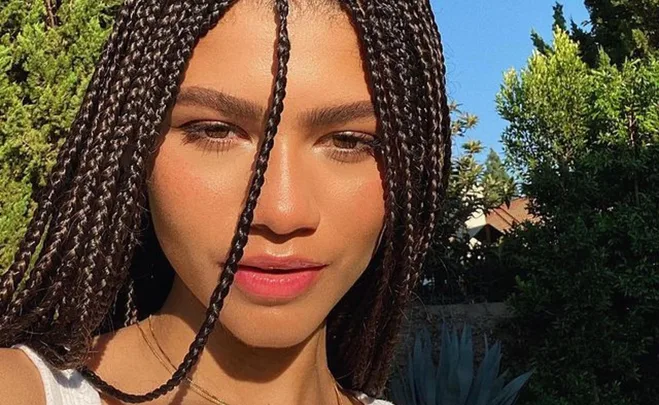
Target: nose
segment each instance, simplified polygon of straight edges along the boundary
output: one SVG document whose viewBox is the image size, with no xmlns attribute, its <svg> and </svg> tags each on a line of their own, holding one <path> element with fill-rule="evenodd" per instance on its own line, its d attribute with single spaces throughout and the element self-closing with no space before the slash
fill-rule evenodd
<svg viewBox="0 0 659 405">
<path fill-rule="evenodd" d="M 313 192 L 315 183 L 311 174 L 312 170 L 305 169 L 305 160 L 294 146 L 287 142 L 282 135 L 279 135 L 271 152 L 263 186 L 254 214 L 252 229 L 253 234 L 259 233 L 263 236 L 273 239 L 289 238 L 312 233 L 317 229 L 320 219 L 320 211 Z"/>
</svg>

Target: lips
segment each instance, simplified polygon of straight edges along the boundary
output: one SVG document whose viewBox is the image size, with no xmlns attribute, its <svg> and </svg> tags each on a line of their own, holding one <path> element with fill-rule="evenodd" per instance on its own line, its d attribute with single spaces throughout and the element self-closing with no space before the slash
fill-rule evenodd
<svg viewBox="0 0 659 405">
<path fill-rule="evenodd" d="M 240 262 L 234 280 L 236 287 L 247 296 L 257 301 L 289 301 L 301 296 L 313 286 L 319 277 L 321 271 L 327 265 L 301 257 L 290 256 L 286 257 L 266 256 L 247 257 Z"/>
<path fill-rule="evenodd" d="M 289 271 L 302 270 L 316 268 L 325 266 L 325 264 L 313 261 L 312 260 L 296 256 L 288 256 L 284 257 L 276 256 L 264 256 L 256 256 L 242 259 L 239 264 L 240 265 L 264 270 L 285 271 Z"/>
</svg>

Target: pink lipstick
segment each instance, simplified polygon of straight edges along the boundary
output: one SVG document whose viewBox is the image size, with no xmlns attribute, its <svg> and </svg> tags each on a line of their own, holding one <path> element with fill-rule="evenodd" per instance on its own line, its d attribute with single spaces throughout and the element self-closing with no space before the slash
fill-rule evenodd
<svg viewBox="0 0 659 405">
<path fill-rule="evenodd" d="M 234 281 L 237 287 L 244 293 L 257 299 L 274 300 L 290 300 L 303 294 L 315 283 L 319 276 L 320 272 L 327 265 L 303 258 L 291 256 L 283 257 L 267 256 L 243 258 L 239 264 Z"/>
</svg>

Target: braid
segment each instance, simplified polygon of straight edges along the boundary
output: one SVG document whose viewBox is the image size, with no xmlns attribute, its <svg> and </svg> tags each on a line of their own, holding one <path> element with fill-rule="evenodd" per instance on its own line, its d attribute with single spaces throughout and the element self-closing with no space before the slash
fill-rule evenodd
<svg viewBox="0 0 659 405">
<path fill-rule="evenodd" d="M 451 169 L 450 160 L 451 153 L 450 128 L 450 114 L 447 97 L 445 80 L 446 70 L 442 43 L 440 34 L 437 27 L 433 13 L 427 0 L 412 3 L 418 8 L 411 11 L 419 18 L 422 31 L 422 38 L 430 55 L 430 63 L 424 67 L 424 74 L 427 78 L 426 84 L 428 93 L 431 98 L 429 105 L 431 109 L 430 115 L 433 124 L 427 129 L 432 136 L 438 138 L 439 142 L 433 143 L 430 156 L 435 173 L 441 173 L 441 176 L 431 177 L 429 194 L 431 201 L 428 220 L 429 228 L 425 237 L 422 241 L 421 251 L 424 255 L 430 245 L 436 223 L 436 215 L 440 209 L 439 204 L 446 190 Z M 426 57 L 420 60 L 426 61 Z"/>
<path fill-rule="evenodd" d="M 385 143 L 389 145 L 390 152 L 385 153 L 386 165 L 391 167 L 392 178 L 386 185 L 388 190 L 390 202 L 389 221 L 387 225 L 389 232 L 389 248 L 385 252 L 383 269 L 386 276 L 381 277 L 377 300 L 372 311 L 380 316 L 370 316 L 367 328 L 371 336 L 373 349 L 366 361 L 368 366 L 363 368 L 364 376 L 363 384 L 366 386 L 379 385 L 378 379 L 384 374 L 375 374 L 370 371 L 379 369 L 379 358 L 388 354 L 378 350 L 382 347 L 377 343 L 391 337 L 383 333 L 393 312 L 382 310 L 387 307 L 398 308 L 394 300 L 396 296 L 395 274 L 394 270 L 398 267 L 396 253 L 406 250 L 405 241 L 400 239 L 401 233 L 401 223 L 407 213 L 399 208 L 405 207 L 406 201 L 402 201 L 399 193 L 412 190 L 404 190 L 403 184 L 407 183 L 406 174 L 401 155 L 402 136 L 404 128 L 400 115 L 399 107 L 400 101 L 399 94 L 392 90 L 395 85 L 393 79 L 392 63 L 387 42 L 393 38 L 387 35 L 387 31 L 393 28 L 388 18 L 383 21 L 382 16 L 387 14 L 395 18 L 394 9 L 376 7 L 372 4 L 367 10 L 370 14 L 370 24 L 376 40 L 374 51 L 383 57 L 379 59 L 383 82 L 382 87 L 385 95 L 384 100 L 391 122 L 388 126 L 390 132 L 384 132 L 386 138 Z M 405 238 L 409 227 L 414 225 L 410 222 L 405 224 Z"/>
<path fill-rule="evenodd" d="M 370 379 L 364 382 L 368 386 L 382 386 L 386 383 L 390 362 L 394 359 L 393 353 L 398 335 L 399 325 L 412 288 L 411 282 L 419 273 L 419 266 L 416 264 L 419 234 L 424 225 L 418 220 L 423 199 L 416 197 L 421 193 L 417 188 L 421 185 L 418 167 L 412 166 L 412 149 L 423 142 L 417 140 L 422 118 L 412 113 L 411 109 L 416 103 L 416 94 L 411 93 L 419 87 L 409 83 L 418 75 L 410 74 L 409 69 L 418 59 L 412 56 L 409 44 L 414 42 L 413 32 L 410 28 L 409 18 L 404 19 L 404 8 L 397 4 L 395 7 L 377 9 L 378 35 L 382 35 L 379 44 L 387 44 L 387 48 L 379 50 L 385 76 L 385 87 L 390 94 L 391 103 L 389 107 L 394 121 L 394 132 L 390 135 L 396 142 L 396 158 L 398 166 L 400 182 L 404 185 L 396 194 L 400 226 L 403 239 L 392 241 L 400 255 L 395 266 L 393 262 L 388 265 L 408 271 L 395 271 L 390 277 L 388 294 L 381 300 L 383 304 L 396 310 L 383 311 L 377 333 L 374 337 L 375 350 L 372 355 L 369 369 L 382 371 L 376 374 L 371 374 Z"/>
<path fill-rule="evenodd" d="M 133 279 L 129 277 L 127 282 L 125 286 L 126 293 L 125 294 L 126 299 L 125 306 L 125 311 L 123 315 L 124 320 L 123 327 L 128 326 L 137 323 L 139 314 L 135 300 L 135 295 L 134 284 Z"/>
<path fill-rule="evenodd" d="M 126 269 L 122 262 L 124 257 L 117 254 L 115 243 L 123 243 L 127 252 L 131 252 L 133 247 L 124 240 L 123 234 L 125 229 L 133 229 L 134 225 L 117 219 L 123 219 L 124 214 L 136 210 L 135 201 L 119 197 L 124 205 L 120 211 L 116 210 L 108 229 L 106 224 L 114 203 L 119 200 L 114 197 L 117 178 L 120 174 L 118 167 L 122 151 L 127 143 L 135 140 L 136 134 L 152 134 L 142 123 L 157 122 L 157 118 L 150 107 L 152 101 L 149 97 L 154 87 L 146 86 L 146 78 L 155 61 L 149 45 L 142 43 L 140 48 L 146 48 L 146 53 L 135 55 L 134 61 L 131 65 L 140 66 L 139 71 L 129 73 L 133 81 L 128 101 L 125 105 L 118 120 L 116 135 L 106 143 L 108 150 L 105 154 L 109 158 L 104 162 L 110 170 L 103 170 L 102 181 L 98 188 L 99 195 L 94 196 L 94 201 L 99 203 L 93 208 L 95 213 L 89 232 L 93 236 L 82 261 L 81 268 L 89 271 L 79 283 L 83 299 L 77 305 L 81 313 L 79 325 L 98 325 L 107 310 L 106 303 L 111 302 L 105 295 L 114 296 L 125 277 Z M 151 10 L 138 21 L 137 32 L 144 30 L 144 34 L 139 37 L 138 44 L 145 41 L 149 31 L 156 28 L 152 26 L 159 23 L 161 2 L 156 2 L 148 6 Z M 180 6 L 171 6 L 166 14 L 179 15 L 182 20 L 186 17 L 185 10 L 181 10 Z M 133 168 L 134 175 L 142 175 L 143 160 L 139 160 L 140 164 Z M 104 272 L 92 271 L 95 263 L 104 259 L 106 263 L 96 266 Z M 160 44 L 157 33 L 152 45 Z M 102 248 L 109 245 L 108 252 L 103 252 Z M 144 107 L 139 115 L 138 105 Z M 103 163 L 99 162 L 93 165 L 98 168 Z M 103 140 L 109 135 L 102 132 Z M 81 341 L 82 347 L 86 347 L 86 343 Z"/>
</svg>

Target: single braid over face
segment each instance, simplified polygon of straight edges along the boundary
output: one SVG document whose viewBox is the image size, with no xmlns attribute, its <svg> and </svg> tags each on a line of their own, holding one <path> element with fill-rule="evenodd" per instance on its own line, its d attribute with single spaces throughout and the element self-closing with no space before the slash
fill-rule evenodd
<svg viewBox="0 0 659 405">
<path fill-rule="evenodd" d="M 146 394 L 131 394 L 109 384 L 84 366 L 92 339 L 108 319 L 120 318 L 128 326 L 147 314 L 139 307 L 130 270 L 143 243 L 144 223 L 149 220 L 145 192 L 149 160 L 156 148 L 165 116 L 174 104 L 186 65 L 197 42 L 220 21 L 235 0 L 126 0 L 102 53 L 82 103 L 12 265 L 0 277 L 0 346 L 27 343 L 59 368 L 77 368 L 100 390 L 127 403 L 149 402 L 174 389 L 185 378 L 199 358 L 215 325 L 243 254 L 284 106 L 290 48 L 287 26 L 289 7 L 287 0 L 273 0 L 278 19 L 276 65 L 269 115 L 245 202 L 224 269 L 209 302 L 206 317 L 185 358 L 170 379 Z M 354 22 L 362 47 L 362 54 L 369 77 L 382 145 L 380 152 L 383 164 L 386 213 L 383 244 L 362 276 L 331 312 L 328 319 L 328 358 L 331 372 L 343 386 L 380 397 L 388 377 L 404 309 L 415 286 L 440 212 L 450 168 L 449 110 L 446 96 L 444 59 L 441 41 L 428 0 L 339 0 Z"/>
</svg>

